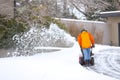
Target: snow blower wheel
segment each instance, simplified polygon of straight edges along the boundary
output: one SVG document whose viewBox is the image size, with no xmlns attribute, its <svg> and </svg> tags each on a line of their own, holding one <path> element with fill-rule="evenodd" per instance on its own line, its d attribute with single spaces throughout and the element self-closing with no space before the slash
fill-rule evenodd
<svg viewBox="0 0 120 80">
<path fill-rule="evenodd" d="M 90 64 L 93 65 L 94 65 L 94 57 L 91 57 Z"/>
<path fill-rule="evenodd" d="M 84 65 L 85 65 L 84 58 L 80 56 L 79 57 L 79 64 Z"/>
</svg>

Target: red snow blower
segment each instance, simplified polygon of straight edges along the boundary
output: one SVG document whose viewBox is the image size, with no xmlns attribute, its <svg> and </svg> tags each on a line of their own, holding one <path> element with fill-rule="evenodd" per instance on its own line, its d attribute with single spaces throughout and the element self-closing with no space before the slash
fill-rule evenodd
<svg viewBox="0 0 120 80">
<path fill-rule="evenodd" d="M 79 58 L 79 64 L 83 65 L 87 65 L 86 64 L 84 60 L 84 55 L 80 55 Z M 91 50 L 90 57 L 90 63 L 93 67 L 94 63 L 94 54 L 92 53 L 92 49 L 89 50 Z M 81 50 L 82 54 L 83 54 L 82 48 Z"/>
</svg>

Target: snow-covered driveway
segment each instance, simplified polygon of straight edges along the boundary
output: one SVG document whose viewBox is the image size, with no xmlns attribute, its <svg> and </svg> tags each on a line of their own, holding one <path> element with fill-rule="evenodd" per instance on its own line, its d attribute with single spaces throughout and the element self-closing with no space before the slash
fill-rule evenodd
<svg viewBox="0 0 120 80">
<path fill-rule="evenodd" d="M 102 49 L 96 52 L 94 52 L 95 54 L 94 58 L 95 56 L 95 65 L 88 68 L 90 70 L 94 70 L 96 72 L 107 75 L 109 76 L 120 80 L 120 48 L 118 47 L 112 47 L 108 46 L 110 47 L 105 46 L 101 46 Z"/>
<path fill-rule="evenodd" d="M 0 79 L 3 80 L 120 80 L 119 78 L 116 79 L 112 77 L 97 73 L 96 72 L 87 70 L 86 68 L 81 66 L 78 62 L 79 53 L 80 55 L 81 53 L 79 47 L 76 43 L 72 48 L 69 48 L 61 49 L 61 51 L 51 52 L 52 53 L 37 54 L 33 56 L 23 57 L 25 56 L 18 57 L 4 58 L 0 58 Z M 98 53 L 98 54 L 95 55 L 98 55 L 101 53 L 97 48 L 101 48 L 100 46 L 96 46 L 94 52 Z M 102 60 L 98 58 L 94 59 L 98 62 L 99 59 L 100 61 L 101 62 L 105 62 L 104 59 Z M 108 64 L 101 63 L 104 65 L 103 68 L 104 69 L 106 70 L 106 66 L 109 67 Z M 115 71 L 109 70 L 113 73 Z M 114 61 L 112 62 L 115 64 L 117 64 Z M 95 66 L 99 65 L 98 64 L 97 62 Z M 96 69 L 102 68 L 102 66 L 98 68 Z M 101 56 L 102 54 L 100 54 Z"/>
</svg>

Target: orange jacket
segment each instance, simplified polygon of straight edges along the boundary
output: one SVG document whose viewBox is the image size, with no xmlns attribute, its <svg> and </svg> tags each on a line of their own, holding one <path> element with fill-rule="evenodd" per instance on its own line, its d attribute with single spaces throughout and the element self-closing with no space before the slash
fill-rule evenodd
<svg viewBox="0 0 120 80">
<path fill-rule="evenodd" d="M 90 32 L 84 31 L 78 35 L 78 42 L 81 48 L 91 48 L 92 44 L 93 46 L 95 42 L 94 43 L 94 39 L 92 35 L 93 34 L 88 33 Z"/>
</svg>

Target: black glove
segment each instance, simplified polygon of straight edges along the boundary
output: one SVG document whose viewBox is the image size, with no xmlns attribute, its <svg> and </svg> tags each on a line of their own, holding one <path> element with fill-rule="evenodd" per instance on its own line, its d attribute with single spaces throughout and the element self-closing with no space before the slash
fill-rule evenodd
<svg viewBox="0 0 120 80">
<path fill-rule="evenodd" d="M 94 45 L 93 44 L 91 48 L 94 48 L 96 46 Z"/>
</svg>

